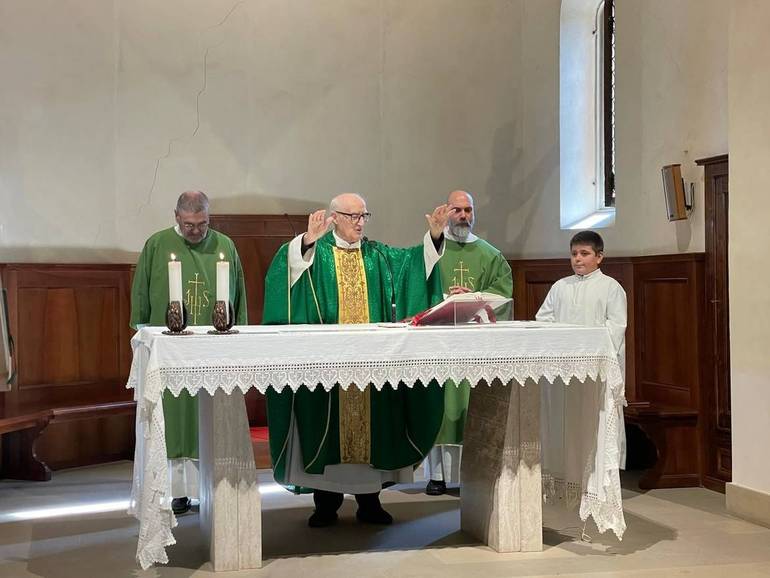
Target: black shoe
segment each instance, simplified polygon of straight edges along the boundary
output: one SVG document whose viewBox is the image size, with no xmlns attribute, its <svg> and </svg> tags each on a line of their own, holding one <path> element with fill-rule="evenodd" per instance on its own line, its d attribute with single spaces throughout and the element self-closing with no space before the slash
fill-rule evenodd
<svg viewBox="0 0 770 578">
<path fill-rule="evenodd" d="M 314 510 L 314 513 L 308 518 L 308 526 L 313 528 L 326 527 L 330 526 L 336 523 L 338 519 L 338 516 L 336 512 L 326 512 L 322 510 Z"/>
<path fill-rule="evenodd" d="M 379 498 L 379 492 L 369 494 L 357 494 L 355 497 L 359 507 L 356 513 L 356 517 L 360 522 L 373 524 L 386 525 L 392 524 L 393 520 L 392 516 L 382 508 Z"/>
<path fill-rule="evenodd" d="M 426 487 L 425 494 L 432 496 L 437 496 L 445 494 L 447 489 L 446 487 L 446 483 L 443 481 L 430 480 Z"/>
<path fill-rule="evenodd" d="M 372 524 L 385 525 L 391 525 L 393 521 L 393 517 L 380 506 L 379 508 L 367 508 L 359 507 L 356 513 L 356 517 L 359 522 Z"/>
<path fill-rule="evenodd" d="M 313 495 L 315 510 L 308 520 L 309 527 L 327 527 L 335 524 L 338 518 L 337 511 L 342 504 L 345 495 L 339 493 L 315 489 L 314 488 Z"/>
<path fill-rule="evenodd" d="M 181 497 L 172 499 L 171 507 L 174 514 L 178 516 L 186 513 L 190 510 L 192 505 L 191 500 L 187 497 Z"/>
</svg>

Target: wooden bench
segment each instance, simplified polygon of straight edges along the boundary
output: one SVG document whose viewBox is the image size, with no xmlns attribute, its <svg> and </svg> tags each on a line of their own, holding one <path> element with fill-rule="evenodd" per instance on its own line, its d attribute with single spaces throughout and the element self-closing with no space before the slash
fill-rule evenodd
<svg viewBox="0 0 770 578">
<path fill-rule="evenodd" d="M 6 478 L 35 481 L 48 481 L 51 477 L 51 470 L 47 464 L 38 458 L 36 451 L 36 443 L 42 433 L 50 424 L 89 419 L 95 419 L 123 415 L 134 414 L 136 403 L 132 400 L 74 404 L 55 407 L 39 407 L 30 406 L 18 408 L 5 408 L 0 415 L 0 436 L 2 440 L 2 458 L 0 462 L 0 478 Z"/>
<path fill-rule="evenodd" d="M 645 401 L 630 401 L 624 412 L 626 424 L 636 425 L 648 437 L 655 447 L 657 458 L 653 466 L 645 471 L 639 482 L 639 488 L 644 489 L 687 487 L 697 487 L 701 485 L 700 479 L 698 431 L 698 413 L 697 409 L 667 406 Z"/>
</svg>

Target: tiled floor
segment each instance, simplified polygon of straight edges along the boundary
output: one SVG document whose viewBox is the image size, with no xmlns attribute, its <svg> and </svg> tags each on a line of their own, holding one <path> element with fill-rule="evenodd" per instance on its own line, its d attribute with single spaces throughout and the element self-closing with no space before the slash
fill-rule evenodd
<svg viewBox="0 0 770 578">
<path fill-rule="evenodd" d="M 587 530 L 592 542 L 578 540 L 582 527 L 575 512 L 545 510 L 544 552 L 521 554 L 499 554 L 479 545 L 459 530 L 458 493 L 432 499 L 422 494 L 422 484 L 383 492 L 383 500 L 398 522 L 389 528 L 375 528 L 355 523 L 353 498 L 346 499 L 339 524 L 329 529 L 309 529 L 305 522 L 313 506 L 311 497 L 296 497 L 267 483 L 263 497 L 264 567 L 260 570 L 221 574 L 228 577 L 421 577 L 588 576 L 666 577 L 681 576 L 738 578 L 770 575 L 770 530 L 730 516 L 724 510 L 724 496 L 704 489 L 657 490 L 646 493 L 624 491 L 625 516 L 628 527 L 622 543 L 612 535 L 600 535 L 589 521 Z M 138 524 L 124 513 L 130 485 L 131 462 L 57 472 L 49 483 L 0 482 L 0 574 L 3 578 L 37 576 L 48 577 L 103 577 L 142 576 L 177 577 L 214 575 L 201 552 L 196 513 L 183 516 L 175 533 L 179 544 L 170 549 L 171 564 L 141 572 L 134 561 Z M 97 504 L 113 511 L 52 516 L 51 508 Z M 267 471 L 264 482 L 271 482 Z"/>
</svg>

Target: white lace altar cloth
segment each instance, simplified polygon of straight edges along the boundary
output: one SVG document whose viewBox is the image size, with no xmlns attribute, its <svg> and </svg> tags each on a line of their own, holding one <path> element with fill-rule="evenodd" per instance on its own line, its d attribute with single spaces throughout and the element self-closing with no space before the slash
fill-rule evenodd
<svg viewBox="0 0 770 578">
<path fill-rule="evenodd" d="M 209 327 L 195 326 L 191 336 L 166 336 L 159 327 L 144 327 L 132 338 L 133 360 L 127 388 L 134 388 L 137 403 L 136 446 L 130 513 L 139 519 L 137 561 L 144 570 L 155 563 L 168 563 L 165 547 L 176 543 L 171 530 L 177 525 L 171 507 L 161 395 L 167 389 L 177 396 L 184 389 L 195 395 L 203 388 L 212 395 L 218 388 L 230 394 L 237 388 L 244 392 L 253 387 L 259 390 L 323 386 L 327 391 L 339 383 L 345 389 L 351 384 L 363 388 L 370 384 L 379 389 L 387 382 L 413 387 L 416 382 L 468 380 L 472 384 L 497 380 L 521 384 L 544 379 L 560 389 L 575 380 L 591 387 L 594 412 L 584 429 L 592 446 L 579 469 L 563 463 L 575 455 L 563 445 L 565 428 L 542 426 L 544 436 L 560 435 L 554 456 L 547 455 L 551 440 L 543 439 L 543 486 L 546 497 L 580 504 L 580 519 L 592 516 L 601 532 L 611 528 L 620 538 L 625 530 L 618 472 L 618 411 L 624 400 L 623 378 L 607 328 L 513 321 L 494 324 L 447 327 L 409 327 L 397 324 L 256 326 L 239 327 L 240 333 L 232 335 L 207 335 Z"/>
</svg>

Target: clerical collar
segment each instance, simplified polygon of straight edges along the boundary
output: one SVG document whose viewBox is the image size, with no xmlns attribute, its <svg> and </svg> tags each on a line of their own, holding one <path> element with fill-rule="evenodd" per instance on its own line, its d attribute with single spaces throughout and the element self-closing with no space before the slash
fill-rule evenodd
<svg viewBox="0 0 770 578">
<path fill-rule="evenodd" d="M 332 231 L 334 237 L 336 246 L 343 249 L 360 249 L 361 244 L 360 240 L 353 243 L 349 243 L 337 235 L 335 230 Z"/>
<path fill-rule="evenodd" d="M 601 276 L 601 270 L 602 269 L 598 268 L 597 269 L 585 275 L 580 275 L 576 274 L 575 276 L 582 280 L 585 280 Z"/>
<path fill-rule="evenodd" d="M 475 242 L 479 238 L 470 231 L 466 239 L 461 239 L 451 234 L 447 225 L 444 230 L 444 236 L 448 239 L 460 243 L 470 243 Z"/>
</svg>

